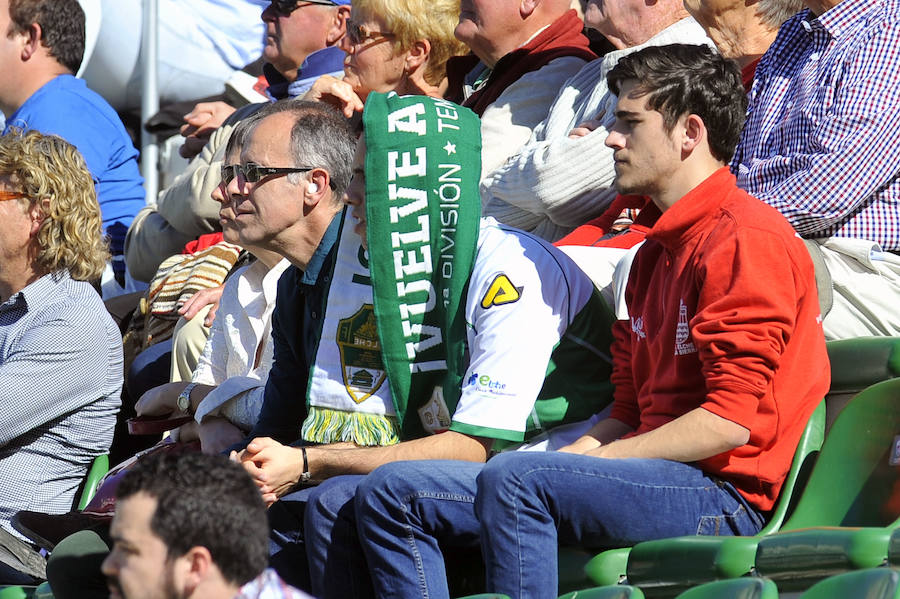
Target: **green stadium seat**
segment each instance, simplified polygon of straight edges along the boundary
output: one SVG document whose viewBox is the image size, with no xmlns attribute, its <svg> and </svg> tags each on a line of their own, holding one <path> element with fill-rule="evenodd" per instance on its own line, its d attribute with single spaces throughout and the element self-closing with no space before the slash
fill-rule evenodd
<svg viewBox="0 0 900 599">
<path fill-rule="evenodd" d="M 77 508 L 79 511 L 84 510 L 95 494 L 103 478 L 109 470 L 109 458 L 108 453 L 97 457 L 93 462 L 86 476 L 78 503 Z"/>
<path fill-rule="evenodd" d="M 640 543 L 630 550 L 617 550 L 602 553 L 588 563 L 585 569 L 591 579 L 599 584 L 598 579 L 608 581 L 615 576 L 616 560 L 620 569 L 623 561 L 627 563 L 626 573 L 628 582 L 647 590 L 647 586 L 666 588 L 665 594 L 673 595 L 682 590 L 716 579 L 737 577 L 747 573 L 752 565 L 759 537 L 728 537 L 686 536 L 670 539 L 664 539 Z M 798 444 L 792 464 L 773 514 L 759 535 L 769 534 L 777 531 L 797 500 L 797 492 L 803 487 L 823 442 L 825 421 L 825 405 L 823 400 L 812 415 Z"/>
<path fill-rule="evenodd" d="M 775 583 L 768 579 L 753 577 L 746 577 L 713 582 L 694 587 L 678 595 L 676 599 L 778 599 L 779 593 Z"/>
<path fill-rule="evenodd" d="M 712 579 L 741 576 L 755 569 L 758 574 L 772 578 L 783 591 L 789 588 L 806 588 L 812 581 L 853 567 L 854 559 L 862 566 L 873 565 L 872 551 L 881 551 L 881 562 L 886 561 L 890 530 L 900 524 L 900 471 L 888 463 L 895 451 L 895 439 L 900 431 L 900 378 L 874 384 L 859 394 L 846 406 L 833 425 L 795 509 L 780 531 L 764 537 L 723 537 L 719 542 L 721 549 L 704 556 L 706 545 L 701 543 L 699 551 L 690 548 L 699 538 L 688 537 L 643 543 L 633 548 L 628 561 L 628 581 L 648 591 L 648 587 L 675 587 L 698 584 L 703 576 Z M 867 527 L 866 531 L 823 529 L 816 531 L 799 531 L 812 527 Z M 682 567 L 681 573 L 671 566 L 676 562 Z M 810 541 L 810 535 L 819 535 L 816 542 Z"/>
<path fill-rule="evenodd" d="M 559 599 L 644 599 L 644 595 L 641 590 L 636 587 L 625 585 L 610 585 L 580 590 L 571 592 L 560 596 Z"/>
<path fill-rule="evenodd" d="M 881 599 L 900 599 L 900 574 L 895 570 L 887 568 L 871 569 L 851 572 L 827 578 L 814 585 L 801 595 L 801 599 L 829 599 L 842 598 Z"/>
</svg>

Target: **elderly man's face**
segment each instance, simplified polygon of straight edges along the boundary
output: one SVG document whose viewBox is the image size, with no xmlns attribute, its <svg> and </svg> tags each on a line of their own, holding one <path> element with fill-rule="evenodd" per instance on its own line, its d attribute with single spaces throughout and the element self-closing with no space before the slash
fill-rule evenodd
<svg viewBox="0 0 900 599">
<path fill-rule="evenodd" d="M 483 61 L 491 67 L 508 51 L 506 47 L 510 38 L 515 36 L 521 23 L 518 0 L 461 0 L 459 21 L 455 31 L 455 36 L 464 43 Z"/>
<path fill-rule="evenodd" d="M 167 545 L 149 528 L 158 500 L 142 492 L 118 502 L 110 533 L 114 544 L 112 550 L 102 564 L 102 570 L 108 581 L 111 599 L 175 599 L 181 596 L 176 587 L 178 558 L 169 559 Z"/>
<path fill-rule="evenodd" d="M 332 7 L 308 3 L 300 1 L 297 8 L 288 15 L 281 14 L 271 5 L 264 10 L 261 17 L 266 26 L 266 36 L 263 54 L 265 60 L 274 66 L 282 74 L 288 75 L 296 71 L 310 54 L 325 47 L 325 39 L 336 9 Z"/>
</svg>

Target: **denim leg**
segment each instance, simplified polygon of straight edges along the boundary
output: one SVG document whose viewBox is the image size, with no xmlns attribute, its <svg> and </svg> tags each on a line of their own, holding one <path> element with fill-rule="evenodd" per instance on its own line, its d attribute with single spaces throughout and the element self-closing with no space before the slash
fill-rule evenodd
<svg viewBox="0 0 900 599">
<path fill-rule="evenodd" d="M 631 544 L 646 540 L 693 534 L 753 535 L 762 527 L 763 519 L 731 485 L 707 476 L 695 466 L 660 459 L 606 459 L 562 453 L 511 453 L 491 458 L 478 478 L 475 511 L 482 524 L 482 548 L 486 566 L 488 591 L 507 594 L 516 599 L 557 597 L 557 563 L 547 555 L 555 555 L 557 545 L 578 545 L 590 547 Z"/>
<path fill-rule="evenodd" d="M 310 591 L 310 581 L 304 537 L 304 514 L 306 510 L 309 495 L 316 487 L 307 487 L 285 495 L 269 507 L 267 513 L 270 530 L 269 553 L 269 564 L 289 584 L 306 591 Z"/>
<path fill-rule="evenodd" d="M 357 533 L 353 502 L 357 487 L 364 477 L 360 475 L 346 475 L 332 478 L 322 483 L 309 493 L 304 525 L 312 595 L 321 599 L 368 598 L 373 596 L 368 570 Z"/>
<path fill-rule="evenodd" d="M 479 543 L 479 524 L 474 512 L 475 481 L 484 464 L 452 460 L 432 461 L 393 462 L 375 469 L 360 485 L 355 500 L 360 539 L 368 562 L 376 595 L 380 598 L 421 598 L 440 599 L 449 597 L 443 554 L 439 545 L 477 548 Z"/>
</svg>

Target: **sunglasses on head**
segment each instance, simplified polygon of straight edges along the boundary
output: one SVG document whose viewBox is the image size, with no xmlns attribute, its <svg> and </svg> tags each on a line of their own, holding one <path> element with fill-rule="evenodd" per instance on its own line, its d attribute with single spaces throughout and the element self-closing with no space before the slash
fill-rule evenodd
<svg viewBox="0 0 900 599">
<path fill-rule="evenodd" d="M 268 176 L 304 172 L 308 172 L 315 167 L 267 167 L 252 163 L 248 163 L 244 165 L 239 164 L 229 165 L 223 165 L 221 168 L 221 179 L 223 184 L 227 186 L 232 181 L 236 178 L 247 183 L 256 183 Z"/>
<path fill-rule="evenodd" d="M 305 6 L 312 5 L 335 6 L 338 4 L 330 0 L 302 0 L 302 2 L 298 0 L 272 0 L 270 4 L 281 16 L 288 16 L 294 11 Z"/>
</svg>

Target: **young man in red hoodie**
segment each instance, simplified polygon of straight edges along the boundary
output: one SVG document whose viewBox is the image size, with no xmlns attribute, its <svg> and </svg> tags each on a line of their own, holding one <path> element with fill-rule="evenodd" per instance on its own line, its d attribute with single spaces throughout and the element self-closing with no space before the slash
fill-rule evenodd
<svg viewBox="0 0 900 599">
<path fill-rule="evenodd" d="M 616 123 L 605 142 L 614 149 L 618 192 L 649 196 L 661 213 L 635 258 L 625 293 L 630 320 L 615 324 L 614 365 L 615 401 L 612 414 L 561 452 L 500 454 L 489 461 L 478 478 L 477 508 L 489 590 L 517 597 L 556 597 L 556 567 L 546 567 L 546 549 L 560 544 L 598 547 L 687 534 L 755 534 L 777 498 L 804 425 L 829 386 L 829 372 L 812 264 L 805 246 L 779 212 L 737 188 L 727 166 L 738 139 L 746 104 L 737 67 L 704 46 L 651 47 L 623 58 L 608 76 L 609 88 L 617 94 Z"/>
</svg>

